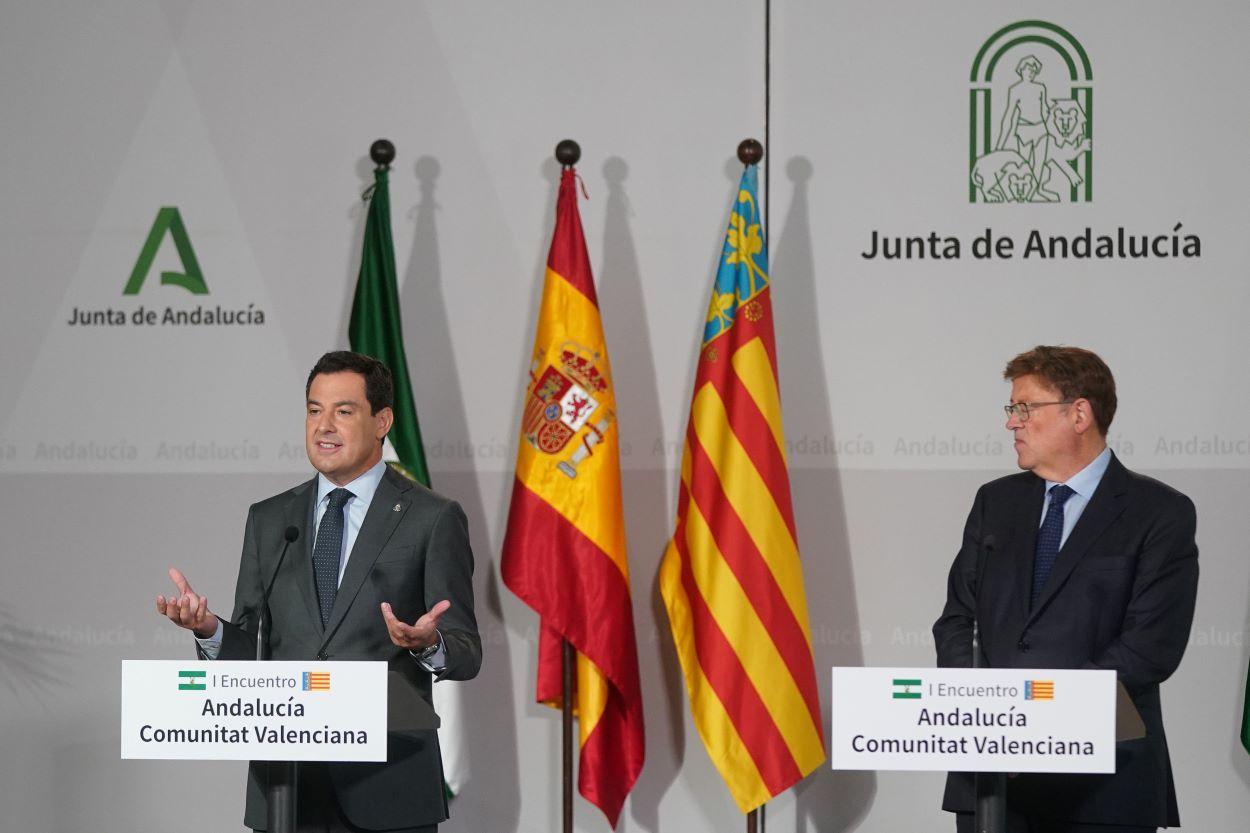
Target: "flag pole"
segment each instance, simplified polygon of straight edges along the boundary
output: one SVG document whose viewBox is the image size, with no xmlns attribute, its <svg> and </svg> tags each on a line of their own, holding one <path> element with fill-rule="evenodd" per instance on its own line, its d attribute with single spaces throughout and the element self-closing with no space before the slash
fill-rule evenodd
<svg viewBox="0 0 1250 833">
<path fill-rule="evenodd" d="M 752 138 L 748 138 L 741 141 L 737 148 L 737 157 L 744 166 L 757 165 L 761 162 L 764 156 L 764 148 L 758 140 Z M 765 805 L 761 805 L 757 808 L 749 812 L 746 818 L 746 833 L 765 833 Z M 766 226 L 765 234 L 769 233 Z M 767 208 L 767 200 L 764 207 Z"/>
<path fill-rule="evenodd" d="M 562 709 L 562 833 L 573 833 L 573 711 L 575 650 L 567 640 L 562 640 L 562 664 L 563 686 Z"/>
<path fill-rule="evenodd" d="M 770 147 L 771 87 L 771 0 L 765 0 L 764 5 L 764 144 Z M 771 228 L 770 218 L 771 202 L 771 162 L 764 171 L 764 209 L 763 213 L 765 230 L 764 239 L 766 250 L 771 251 L 769 235 Z"/>
<path fill-rule="evenodd" d="M 575 696 L 575 676 L 576 650 L 567 640 L 562 641 L 562 833 L 573 833 L 573 766 L 574 744 L 573 719 L 573 700 Z M 559 142 L 555 149 L 555 158 L 564 169 L 572 169 L 580 159 L 581 151 L 579 144 L 570 138 Z"/>
</svg>

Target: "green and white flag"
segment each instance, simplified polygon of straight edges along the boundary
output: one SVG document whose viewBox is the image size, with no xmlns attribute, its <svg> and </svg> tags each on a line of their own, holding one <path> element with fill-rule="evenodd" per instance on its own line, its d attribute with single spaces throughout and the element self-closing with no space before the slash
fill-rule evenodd
<svg viewBox="0 0 1250 833">
<path fill-rule="evenodd" d="M 893 699 L 921 699 L 921 680 L 917 678 L 893 678 Z"/>
<path fill-rule="evenodd" d="M 205 677 L 206 679 L 206 671 L 200 670 L 180 670 L 178 673 L 179 681 L 178 690 L 201 691 L 206 690 Z"/>
<path fill-rule="evenodd" d="M 388 170 L 380 166 L 375 172 L 375 185 L 364 194 L 369 203 L 362 248 L 362 259 L 348 330 L 351 349 L 380 360 L 391 370 L 394 380 L 394 423 L 387 437 L 387 462 L 410 478 L 428 487 L 430 483 L 411 387 L 403 343 L 394 249 L 391 229 Z"/>
<path fill-rule="evenodd" d="M 364 196 L 369 202 L 362 248 L 362 261 L 351 313 L 348 333 L 352 350 L 374 357 L 388 366 L 394 378 L 394 422 L 384 446 L 384 458 L 391 467 L 427 487 L 431 485 L 404 351 L 390 210 L 388 170 L 380 165 L 375 172 L 375 183 Z M 466 723 L 462 714 L 460 682 L 441 681 L 433 686 L 433 705 L 441 720 L 439 735 L 442 754 L 445 786 L 449 795 L 456 796 L 469 778 L 469 762 L 464 734 Z"/>
</svg>

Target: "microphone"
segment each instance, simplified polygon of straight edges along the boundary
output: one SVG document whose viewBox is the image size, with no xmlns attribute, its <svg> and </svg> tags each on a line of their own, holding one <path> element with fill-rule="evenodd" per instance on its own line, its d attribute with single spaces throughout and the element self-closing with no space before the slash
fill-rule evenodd
<svg viewBox="0 0 1250 833">
<path fill-rule="evenodd" d="M 981 667 L 981 659 L 979 625 L 977 613 L 979 606 L 979 600 L 986 565 L 995 548 L 997 538 L 992 534 L 988 534 L 983 539 L 981 546 L 978 550 L 977 557 L 974 599 L 974 610 L 972 638 L 972 667 L 976 668 Z"/>
<path fill-rule="evenodd" d="M 1006 774 L 976 772 L 974 776 L 974 788 L 976 799 L 974 817 L 974 826 L 976 833 L 1001 833 L 1006 830 Z M 977 553 L 976 578 L 972 635 L 972 668 L 984 668 L 980 642 L 979 623 L 977 614 L 985 569 L 995 549 L 996 537 L 992 534 L 986 534 Z"/>
<path fill-rule="evenodd" d="M 297 805 L 297 763 L 293 761 L 279 763 L 271 761 L 266 767 L 267 829 L 271 831 L 294 831 L 296 827 Z M 284 531 L 284 542 L 279 558 L 263 595 L 258 617 L 256 660 L 261 661 L 268 659 L 268 633 L 265 628 L 269 610 L 268 604 L 277 577 L 289 548 L 300 536 L 300 529 L 289 525 Z"/>
<path fill-rule="evenodd" d="M 984 536 L 977 555 L 976 584 L 976 591 L 978 595 L 986 566 L 986 562 L 993 553 L 996 545 L 996 536 L 992 533 Z"/>
<path fill-rule="evenodd" d="M 268 634 L 264 628 L 267 616 L 269 600 L 278 574 L 281 568 L 290 545 L 300 538 L 300 530 L 294 526 L 288 526 L 284 531 L 284 542 L 279 558 L 263 595 L 258 617 L 258 624 L 256 656 L 257 660 L 263 660 L 268 658 Z"/>
</svg>

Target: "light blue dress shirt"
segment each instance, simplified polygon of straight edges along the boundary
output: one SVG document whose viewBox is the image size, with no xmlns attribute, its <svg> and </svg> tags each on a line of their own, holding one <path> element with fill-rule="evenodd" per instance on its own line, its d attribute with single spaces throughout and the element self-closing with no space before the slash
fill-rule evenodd
<svg viewBox="0 0 1250 833">
<path fill-rule="evenodd" d="M 1098 456 L 1079 472 L 1071 477 L 1065 484 L 1074 492 L 1063 506 L 1064 520 L 1060 548 L 1064 544 L 1096 490 L 1108 467 L 1112 452 L 1108 446 Z M 1039 522 L 1039 528 L 1044 521 L 1051 497 L 1050 491 L 1059 482 L 1046 480 L 1046 493 Z"/>
<path fill-rule="evenodd" d="M 339 562 L 338 582 L 341 583 L 349 556 L 377 488 L 385 472 L 386 466 L 385 461 L 380 461 L 367 471 L 343 487 L 353 495 L 345 505 L 345 519 L 344 532 Z M 321 521 L 328 507 L 330 492 L 338 487 L 327 479 L 323 474 L 319 474 L 317 500 L 314 510 L 313 525 L 314 532 L 313 548 L 317 541 L 315 537 L 319 533 Z"/>
</svg>

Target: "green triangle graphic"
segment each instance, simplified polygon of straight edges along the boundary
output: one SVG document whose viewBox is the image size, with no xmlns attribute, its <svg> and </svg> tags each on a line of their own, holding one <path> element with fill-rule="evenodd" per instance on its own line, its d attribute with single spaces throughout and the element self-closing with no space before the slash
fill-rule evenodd
<svg viewBox="0 0 1250 833">
<path fill-rule="evenodd" d="M 209 291 L 179 212 L 176 207 L 165 206 L 160 209 L 122 294 L 133 295 L 138 294 L 150 270 L 156 254 L 166 233 L 170 234 L 182 263 L 184 272 L 161 272 L 161 284 L 179 286 L 196 295 L 206 295 Z"/>
</svg>

